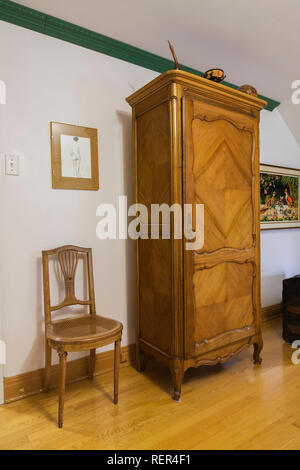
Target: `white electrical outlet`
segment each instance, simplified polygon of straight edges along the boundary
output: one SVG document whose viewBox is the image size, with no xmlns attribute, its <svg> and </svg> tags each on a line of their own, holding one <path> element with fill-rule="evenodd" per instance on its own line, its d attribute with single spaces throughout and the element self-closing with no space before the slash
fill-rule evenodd
<svg viewBox="0 0 300 470">
<path fill-rule="evenodd" d="M 19 175 L 19 156 L 15 154 L 6 154 L 5 159 L 5 174 L 7 175 L 11 175 L 15 176 Z"/>
</svg>

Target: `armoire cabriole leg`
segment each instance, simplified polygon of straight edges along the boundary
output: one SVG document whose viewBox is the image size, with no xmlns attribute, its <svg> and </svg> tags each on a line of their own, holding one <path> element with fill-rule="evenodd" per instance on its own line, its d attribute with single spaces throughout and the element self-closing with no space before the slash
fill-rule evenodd
<svg viewBox="0 0 300 470">
<path fill-rule="evenodd" d="M 253 356 L 253 360 L 254 364 L 260 365 L 262 363 L 262 359 L 260 355 L 261 352 L 263 347 L 263 341 L 261 336 L 260 336 L 258 341 L 253 344 L 254 348 Z"/>
<path fill-rule="evenodd" d="M 45 367 L 44 386 L 44 391 L 47 392 L 49 391 L 50 384 L 51 364 L 51 348 L 48 344 L 47 340 L 46 338 L 45 349 Z"/>
<path fill-rule="evenodd" d="M 95 368 L 96 353 L 96 349 L 91 349 L 90 352 L 89 369 L 89 379 L 93 379 Z"/>
<path fill-rule="evenodd" d="M 120 359 L 120 344 L 121 340 L 120 339 L 116 341 L 115 340 L 114 360 L 114 404 L 118 404 L 118 399 L 119 379 Z"/>
<path fill-rule="evenodd" d="M 58 352 L 60 363 L 60 369 L 59 390 L 59 400 L 58 421 L 58 428 L 62 428 L 63 424 L 64 404 L 65 391 L 66 373 L 66 366 L 67 352 L 63 350 L 58 350 Z"/>
<path fill-rule="evenodd" d="M 175 367 L 171 369 L 171 372 L 173 384 L 173 399 L 178 402 L 180 402 L 181 393 L 181 389 L 183 377 L 183 371 L 182 367 Z"/>
</svg>

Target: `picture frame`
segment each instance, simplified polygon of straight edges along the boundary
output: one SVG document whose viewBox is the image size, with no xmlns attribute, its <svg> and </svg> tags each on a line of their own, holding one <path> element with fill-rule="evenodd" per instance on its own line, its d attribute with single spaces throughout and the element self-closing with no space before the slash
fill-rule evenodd
<svg viewBox="0 0 300 470">
<path fill-rule="evenodd" d="M 98 145 L 98 133 L 97 129 L 51 121 L 50 125 L 51 145 L 52 189 L 94 190 L 95 191 L 99 189 Z"/>
<path fill-rule="evenodd" d="M 290 168 L 273 165 L 261 164 L 260 167 L 260 222 L 261 230 L 296 228 L 300 228 L 300 169 Z"/>
</svg>

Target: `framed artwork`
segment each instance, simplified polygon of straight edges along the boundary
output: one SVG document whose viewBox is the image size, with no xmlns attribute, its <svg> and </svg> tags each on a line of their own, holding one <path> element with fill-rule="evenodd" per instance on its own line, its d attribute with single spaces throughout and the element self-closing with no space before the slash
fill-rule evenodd
<svg viewBox="0 0 300 470">
<path fill-rule="evenodd" d="M 299 199 L 300 195 L 300 170 L 296 169 L 267 165 L 260 165 L 260 217 L 261 229 L 295 228 L 300 226 L 300 216 L 299 211 L 300 203 Z"/>
<path fill-rule="evenodd" d="M 52 188 L 59 189 L 99 190 L 98 152 L 98 134 L 96 129 L 54 122 L 50 122 L 51 138 L 52 183 Z"/>
</svg>

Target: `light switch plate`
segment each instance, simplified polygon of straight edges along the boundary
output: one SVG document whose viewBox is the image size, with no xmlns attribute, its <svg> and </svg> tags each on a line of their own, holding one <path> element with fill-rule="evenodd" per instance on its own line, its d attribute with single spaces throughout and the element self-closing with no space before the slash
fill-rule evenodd
<svg viewBox="0 0 300 470">
<path fill-rule="evenodd" d="M 19 175 L 19 156 L 15 154 L 6 154 L 5 159 L 5 174 L 7 175 L 11 175 L 15 176 Z"/>
</svg>

